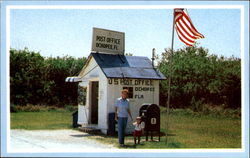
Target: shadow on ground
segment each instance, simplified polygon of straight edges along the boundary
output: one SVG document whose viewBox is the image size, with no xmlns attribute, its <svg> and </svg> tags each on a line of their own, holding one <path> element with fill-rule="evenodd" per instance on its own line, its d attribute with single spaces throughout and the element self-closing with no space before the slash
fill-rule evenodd
<svg viewBox="0 0 250 158">
<path fill-rule="evenodd" d="M 71 135 L 69 136 L 76 137 L 85 137 L 94 136 L 91 134 L 73 134 L 75 135 Z"/>
</svg>

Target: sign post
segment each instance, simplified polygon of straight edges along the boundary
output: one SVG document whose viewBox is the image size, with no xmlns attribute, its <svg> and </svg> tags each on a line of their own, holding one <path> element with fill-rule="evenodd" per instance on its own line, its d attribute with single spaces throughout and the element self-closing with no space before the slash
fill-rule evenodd
<svg viewBox="0 0 250 158">
<path fill-rule="evenodd" d="M 97 28 L 93 28 L 92 47 L 92 51 L 97 52 L 105 53 L 110 54 L 117 54 L 124 55 L 125 48 L 124 50 L 125 44 L 125 34 L 126 33 L 109 30 Z"/>
</svg>

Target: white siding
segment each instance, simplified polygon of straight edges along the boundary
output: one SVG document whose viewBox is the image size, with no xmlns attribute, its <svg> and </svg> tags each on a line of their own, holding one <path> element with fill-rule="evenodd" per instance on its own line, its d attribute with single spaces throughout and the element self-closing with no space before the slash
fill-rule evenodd
<svg viewBox="0 0 250 158">
<path fill-rule="evenodd" d="M 102 132 L 106 134 L 107 133 L 108 125 L 108 118 L 107 99 L 108 101 L 107 94 L 107 81 L 106 77 L 103 73 L 101 69 L 100 68 L 99 75 L 99 92 L 98 113 L 98 128 L 101 129 Z"/>
<path fill-rule="evenodd" d="M 88 62 L 87 61 L 87 66 L 86 64 L 81 72 L 79 77 L 83 77 L 83 80 L 87 80 L 85 79 L 90 78 L 92 77 L 92 78 L 96 76 L 98 72 L 96 69 L 98 66 L 100 70 L 100 68 L 96 62 L 92 56 Z"/>
<path fill-rule="evenodd" d="M 78 105 L 78 124 L 83 125 L 85 125 L 89 123 L 90 121 L 89 122 L 90 113 L 89 115 L 90 109 L 90 102 L 91 94 L 90 89 L 91 89 L 90 85 L 90 81 L 98 79 L 99 74 L 101 70 L 99 66 L 97 64 L 93 58 L 92 57 L 88 63 L 88 64 L 82 72 L 82 77 L 83 75 L 82 82 L 79 83 L 80 86 L 87 87 L 86 104 L 85 106 Z"/>
</svg>

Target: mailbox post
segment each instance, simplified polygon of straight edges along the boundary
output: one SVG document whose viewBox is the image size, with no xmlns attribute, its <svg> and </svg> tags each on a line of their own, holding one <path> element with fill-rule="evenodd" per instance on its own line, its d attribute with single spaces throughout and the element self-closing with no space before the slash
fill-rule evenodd
<svg viewBox="0 0 250 158">
<path fill-rule="evenodd" d="M 160 140 L 160 109 L 158 105 L 154 104 L 143 104 L 140 109 L 139 112 L 140 117 L 141 115 L 142 120 L 145 124 L 145 130 L 144 128 L 146 135 L 146 141 L 148 141 L 148 137 L 150 131 L 151 134 L 151 140 L 153 140 L 153 132 L 157 132 L 159 136 L 159 142 Z"/>
</svg>

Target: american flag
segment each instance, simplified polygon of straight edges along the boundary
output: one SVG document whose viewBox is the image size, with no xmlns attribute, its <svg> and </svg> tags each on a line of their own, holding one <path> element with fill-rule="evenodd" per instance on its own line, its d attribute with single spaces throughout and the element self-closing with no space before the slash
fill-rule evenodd
<svg viewBox="0 0 250 158">
<path fill-rule="evenodd" d="M 193 46 L 193 43 L 194 45 L 196 39 L 204 38 L 204 36 L 196 30 L 196 29 L 192 23 L 191 19 L 190 19 L 186 10 L 187 9 L 180 8 L 176 8 L 175 10 L 174 8 L 175 28 L 177 33 L 180 40 L 188 46 Z"/>
</svg>

